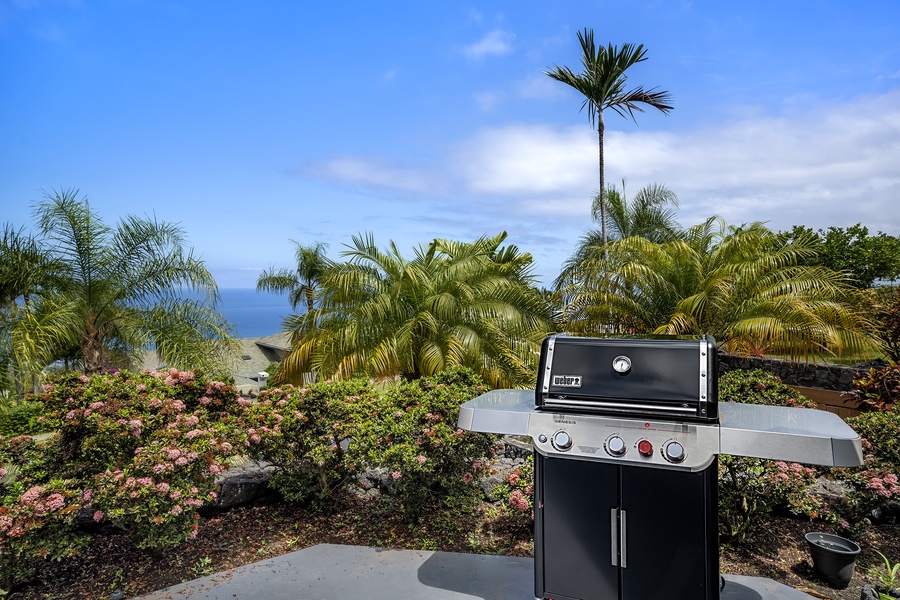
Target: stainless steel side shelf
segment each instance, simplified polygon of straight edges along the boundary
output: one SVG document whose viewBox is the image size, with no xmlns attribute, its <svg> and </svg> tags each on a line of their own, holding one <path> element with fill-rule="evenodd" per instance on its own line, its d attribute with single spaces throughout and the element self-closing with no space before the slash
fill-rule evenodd
<svg viewBox="0 0 900 600">
<path fill-rule="evenodd" d="M 699 426 L 704 433 L 709 428 L 718 429 L 718 440 L 702 433 L 704 446 L 714 454 L 725 454 L 772 459 L 809 464 L 840 467 L 860 466 L 863 461 L 861 441 L 858 435 L 836 415 L 822 411 L 801 408 L 781 407 L 719 402 L 720 424 Z M 491 391 L 463 404 L 459 414 L 459 427 L 471 431 L 535 437 L 551 423 L 572 421 L 573 414 L 536 410 L 533 390 L 503 390 Z M 578 456 L 588 460 L 601 460 L 615 463 L 621 460 L 599 452 L 592 456 Z M 573 417 L 582 422 L 589 421 L 604 422 L 604 417 L 591 415 Z M 532 439 L 538 450 L 545 445 L 537 439 Z"/>
</svg>

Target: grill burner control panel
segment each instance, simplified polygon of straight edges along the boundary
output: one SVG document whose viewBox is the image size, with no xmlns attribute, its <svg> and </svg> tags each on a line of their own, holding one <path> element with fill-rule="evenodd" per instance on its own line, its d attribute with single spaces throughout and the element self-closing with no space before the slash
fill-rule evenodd
<svg viewBox="0 0 900 600">
<path fill-rule="evenodd" d="M 536 450 L 544 456 L 557 456 L 622 464 L 637 464 L 655 467 L 699 471 L 710 465 L 719 450 L 719 425 L 634 419 L 627 419 L 581 414 L 536 412 L 531 415 L 528 428 Z"/>
</svg>

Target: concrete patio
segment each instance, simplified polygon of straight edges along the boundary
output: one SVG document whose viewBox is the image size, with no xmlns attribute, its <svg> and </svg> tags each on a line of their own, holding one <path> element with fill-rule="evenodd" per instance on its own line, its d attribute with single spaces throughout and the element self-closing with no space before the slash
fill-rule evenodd
<svg viewBox="0 0 900 600">
<path fill-rule="evenodd" d="M 533 559 L 527 558 L 406 550 L 388 550 L 369 547 L 322 544 L 174 586 L 140 597 L 140 600 L 230 600 L 252 599 L 267 600 L 459 600 L 479 598 L 485 600 L 533 600 Z M 726 585 L 720 600 L 813 600 L 811 596 L 768 579 L 726 575 Z"/>
</svg>

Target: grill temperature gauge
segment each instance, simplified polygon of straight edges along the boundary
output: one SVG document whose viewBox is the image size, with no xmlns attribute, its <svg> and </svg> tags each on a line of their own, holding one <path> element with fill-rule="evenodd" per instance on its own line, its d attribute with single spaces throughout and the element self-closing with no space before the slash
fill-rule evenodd
<svg viewBox="0 0 900 600">
<path fill-rule="evenodd" d="M 621 374 L 625 374 L 631 370 L 632 364 L 631 360 L 628 356 L 621 355 L 614 358 L 612 366 L 615 371 Z"/>
</svg>

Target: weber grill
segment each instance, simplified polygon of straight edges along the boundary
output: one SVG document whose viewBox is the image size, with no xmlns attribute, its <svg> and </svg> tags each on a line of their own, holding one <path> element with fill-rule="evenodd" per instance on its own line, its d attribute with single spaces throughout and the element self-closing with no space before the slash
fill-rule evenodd
<svg viewBox="0 0 900 600">
<path fill-rule="evenodd" d="M 716 344 L 712 337 L 674 338 L 602 339 L 553 336 L 543 342 L 536 391 L 494 390 L 462 405 L 459 418 L 460 427 L 476 431 L 531 436 L 535 460 L 535 598 L 559 600 L 710 600 L 719 598 L 720 586 L 717 528 L 717 457 L 722 453 L 835 466 L 855 466 L 863 463 L 859 437 L 835 415 L 813 410 L 718 402 Z"/>
</svg>

